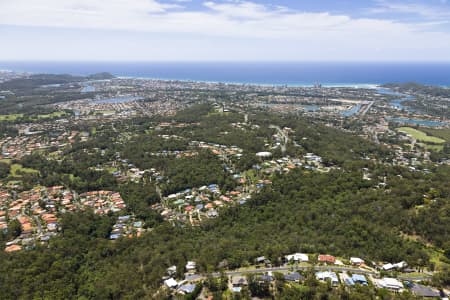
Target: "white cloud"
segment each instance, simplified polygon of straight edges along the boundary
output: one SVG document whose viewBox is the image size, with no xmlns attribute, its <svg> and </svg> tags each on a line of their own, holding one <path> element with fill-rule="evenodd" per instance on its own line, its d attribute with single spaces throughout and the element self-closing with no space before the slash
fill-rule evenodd
<svg viewBox="0 0 450 300">
<path fill-rule="evenodd" d="M 426 58 L 427 53 L 438 53 L 441 59 L 450 59 L 450 50 L 450 33 L 431 30 L 437 22 L 417 23 L 404 23 L 372 18 L 354 18 L 344 15 L 335 15 L 324 12 L 320 13 L 299 12 L 282 7 L 268 6 L 246 1 L 229 1 L 225 2 L 209 1 L 203 3 L 204 10 L 188 10 L 181 7 L 183 0 L 173 1 L 169 4 L 153 0 L 40 0 L 39 2 L 32 0 L 0 0 L 0 30 L 2 25 L 14 25 L 23 27 L 74 28 L 78 29 L 139 32 L 152 39 L 163 55 L 165 49 L 170 48 L 173 56 L 173 47 L 192 54 L 199 53 L 199 59 L 208 54 L 204 47 L 210 47 L 216 54 L 264 59 L 277 59 L 280 55 L 287 59 L 315 59 L 337 57 L 369 57 L 379 55 L 389 57 L 402 57 Z M 183 37 L 183 43 L 154 37 L 155 35 Z M 147 42 L 137 40 L 133 43 L 143 45 Z"/>
<path fill-rule="evenodd" d="M 287 8 L 277 6 L 279 7 L 270 8 L 264 5 L 246 1 L 238 2 L 219 3 L 217 2 L 208 1 L 204 2 L 204 6 L 224 16 L 235 18 L 259 19 L 277 16 L 277 15 L 289 12 Z"/>
<path fill-rule="evenodd" d="M 450 9 L 445 6 L 446 2 L 445 0 L 441 0 L 440 3 L 443 5 L 438 5 L 415 3 L 395 2 L 383 0 L 378 0 L 376 7 L 370 9 L 369 12 L 376 14 L 383 14 L 387 13 L 394 14 L 403 14 L 419 16 L 423 18 L 430 19 L 446 19 L 450 18 Z"/>
</svg>

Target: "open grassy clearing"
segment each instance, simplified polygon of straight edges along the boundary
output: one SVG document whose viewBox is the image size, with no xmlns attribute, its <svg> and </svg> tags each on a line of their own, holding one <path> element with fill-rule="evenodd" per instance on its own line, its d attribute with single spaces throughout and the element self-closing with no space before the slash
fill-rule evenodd
<svg viewBox="0 0 450 300">
<path fill-rule="evenodd" d="M 434 151 L 438 152 L 443 150 L 444 146 L 442 145 L 438 145 L 422 143 L 418 143 L 418 145 L 419 145 L 427 150 L 432 151 Z"/>
<path fill-rule="evenodd" d="M 425 128 L 421 130 L 423 131 L 429 135 L 431 135 L 445 140 L 450 143 L 450 128 L 441 129 Z"/>
<path fill-rule="evenodd" d="M 7 115 L 0 115 L 0 121 L 14 121 L 18 119 L 18 118 L 22 118 L 23 116 L 23 114 L 9 114 Z"/>
<path fill-rule="evenodd" d="M 47 119 L 60 117 L 65 116 L 68 114 L 66 111 L 57 111 L 47 114 L 41 114 L 36 116 L 37 119 Z"/>
<path fill-rule="evenodd" d="M 430 136 L 426 133 L 410 127 L 399 127 L 401 128 L 397 128 L 397 131 L 410 135 L 418 141 L 426 143 L 440 144 L 445 143 L 445 140 L 434 136 Z"/>
<path fill-rule="evenodd" d="M 12 164 L 11 166 L 11 170 L 10 172 L 12 177 L 21 177 L 21 174 L 19 173 L 39 173 L 38 171 L 30 168 L 24 168 L 22 165 L 18 164 Z"/>
<path fill-rule="evenodd" d="M 69 114 L 65 111 L 57 111 L 50 113 L 46 114 L 42 114 L 29 116 L 29 118 L 36 120 L 50 119 L 62 117 L 67 115 Z M 0 115 L 0 122 L 3 121 L 14 121 L 16 120 L 24 117 L 24 114 L 10 114 L 6 115 Z"/>
<path fill-rule="evenodd" d="M 11 159 L 0 159 L 0 160 L 1 163 L 5 163 L 9 165 L 11 164 Z"/>
</svg>

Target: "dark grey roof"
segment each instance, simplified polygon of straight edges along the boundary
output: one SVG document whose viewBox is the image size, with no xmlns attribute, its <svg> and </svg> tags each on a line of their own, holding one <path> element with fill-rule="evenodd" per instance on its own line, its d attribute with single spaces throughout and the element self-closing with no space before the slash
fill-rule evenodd
<svg viewBox="0 0 450 300">
<path fill-rule="evenodd" d="M 440 293 L 436 290 L 426 286 L 418 284 L 414 284 L 411 288 L 411 291 L 416 295 L 422 297 L 439 297 L 440 295 Z"/>
<path fill-rule="evenodd" d="M 261 275 L 259 278 L 260 280 L 269 282 L 273 280 L 273 277 L 269 275 Z"/>
<path fill-rule="evenodd" d="M 234 278 L 233 276 L 232 283 L 234 285 L 247 285 L 248 283 L 246 278 L 241 276 L 235 276 Z"/>
<path fill-rule="evenodd" d="M 294 272 L 289 274 L 284 275 L 285 280 L 290 281 L 297 281 L 302 280 L 304 279 L 302 275 L 301 276 L 298 272 Z"/>
<path fill-rule="evenodd" d="M 179 289 L 179 290 L 184 292 L 188 294 L 192 293 L 195 290 L 196 286 L 195 284 L 185 284 L 187 285 L 182 285 Z"/>
</svg>

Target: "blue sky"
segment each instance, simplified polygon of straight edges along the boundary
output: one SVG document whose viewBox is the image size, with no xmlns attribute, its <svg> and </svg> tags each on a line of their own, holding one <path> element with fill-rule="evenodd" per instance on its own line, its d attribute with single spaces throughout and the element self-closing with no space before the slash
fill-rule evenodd
<svg viewBox="0 0 450 300">
<path fill-rule="evenodd" d="M 0 49 L 0 60 L 55 60 L 106 61 L 110 60 L 133 61 L 141 60 L 150 61 L 450 61 L 450 0 L 407 0 L 358 0 L 273 1 L 207 0 L 64 0 L 0 0 L 0 37 L 2 41 Z"/>
</svg>

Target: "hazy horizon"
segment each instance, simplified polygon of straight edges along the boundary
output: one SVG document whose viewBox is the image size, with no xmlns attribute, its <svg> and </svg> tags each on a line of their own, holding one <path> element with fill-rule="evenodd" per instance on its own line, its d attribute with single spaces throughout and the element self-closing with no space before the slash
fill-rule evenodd
<svg viewBox="0 0 450 300">
<path fill-rule="evenodd" d="M 256 0 L 251 1 L 155 0 L 43 0 L 38 3 L 32 0 L 0 1 L 0 31 L 4 47 L 0 48 L 0 61 L 128 61 L 175 62 L 181 61 L 198 62 L 236 61 L 243 62 L 279 61 L 290 62 L 294 61 L 307 62 L 327 61 L 352 62 L 450 62 L 450 3 L 445 0 L 405 0 L 387 1 L 383 0 L 341 1 L 278 1 Z"/>
<path fill-rule="evenodd" d="M 131 62 L 121 61 L 104 62 L 72 61 L 34 61 L 0 62 L 0 70 L 10 70 L 20 72 L 56 74 L 67 74 L 84 76 L 102 72 L 108 72 L 119 77 L 145 78 L 150 79 L 192 81 L 254 84 L 285 85 L 311 85 L 319 82 L 325 85 L 373 85 L 391 82 L 416 82 L 433 85 L 448 86 L 450 75 L 450 63 L 422 62 L 308 62 L 223 62 L 192 62 L 187 61 L 179 62 L 153 62 L 135 61 Z"/>
</svg>

